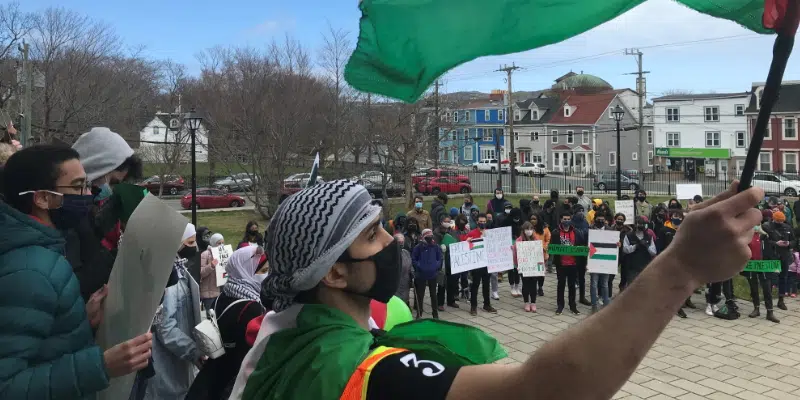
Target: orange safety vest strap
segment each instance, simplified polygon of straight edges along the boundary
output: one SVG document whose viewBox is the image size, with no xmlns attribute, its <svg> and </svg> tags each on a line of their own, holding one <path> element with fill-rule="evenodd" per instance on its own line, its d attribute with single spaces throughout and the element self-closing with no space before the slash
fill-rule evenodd
<svg viewBox="0 0 800 400">
<path fill-rule="evenodd" d="M 351 376 L 339 400 L 365 400 L 367 393 L 367 386 L 370 374 L 375 365 L 383 359 L 391 355 L 407 351 L 406 349 L 398 348 L 393 348 L 381 346 L 372 351 Z"/>
</svg>

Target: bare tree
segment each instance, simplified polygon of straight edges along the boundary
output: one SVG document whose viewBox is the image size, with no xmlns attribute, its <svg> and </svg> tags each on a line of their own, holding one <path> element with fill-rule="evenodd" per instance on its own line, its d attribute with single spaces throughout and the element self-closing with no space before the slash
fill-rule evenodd
<svg viewBox="0 0 800 400">
<path fill-rule="evenodd" d="M 0 6 L 0 109 L 5 109 L 9 99 L 13 97 L 18 97 L 18 87 L 21 69 L 21 65 L 18 62 L 19 59 L 18 48 L 24 38 L 27 37 L 31 29 L 32 19 L 32 15 L 21 11 L 18 3 L 14 2 Z M 3 121 L 3 127 L 9 121 Z"/>
<path fill-rule="evenodd" d="M 691 90 L 685 89 L 670 89 L 665 91 L 664 91 L 662 95 L 664 96 L 675 95 L 689 95 L 695 93 Z"/>
</svg>

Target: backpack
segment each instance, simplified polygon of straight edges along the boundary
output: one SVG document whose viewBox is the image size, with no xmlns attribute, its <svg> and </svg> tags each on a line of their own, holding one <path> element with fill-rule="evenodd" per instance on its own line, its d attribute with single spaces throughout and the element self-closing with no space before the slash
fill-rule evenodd
<svg viewBox="0 0 800 400">
<path fill-rule="evenodd" d="M 218 317 L 215 314 L 217 297 L 213 309 L 207 310 L 208 318 L 205 319 L 194 328 L 194 335 L 198 348 L 211 359 L 216 359 L 225 354 L 225 350 L 217 320 L 223 316 L 232 306 L 238 303 L 253 301 L 248 299 L 239 299 L 228 305 Z"/>
</svg>

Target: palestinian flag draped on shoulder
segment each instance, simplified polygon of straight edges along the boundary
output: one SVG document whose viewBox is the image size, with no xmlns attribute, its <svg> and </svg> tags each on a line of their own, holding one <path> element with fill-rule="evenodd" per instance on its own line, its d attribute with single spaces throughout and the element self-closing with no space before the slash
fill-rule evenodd
<svg viewBox="0 0 800 400">
<path fill-rule="evenodd" d="M 454 67 L 482 56 L 507 54 L 533 49 L 566 40 L 611 20 L 641 4 L 647 0 L 377 0 L 361 0 L 360 7 L 362 13 L 358 44 L 345 69 L 345 79 L 355 88 L 362 91 L 381 94 L 408 102 L 416 101 L 438 77 Z M 779 24 L 789 0 L 675 0 L 679 3 L 704 14 L 733 21 L 756 33 L 772 33 L 772 28 Z"/>
</svg>

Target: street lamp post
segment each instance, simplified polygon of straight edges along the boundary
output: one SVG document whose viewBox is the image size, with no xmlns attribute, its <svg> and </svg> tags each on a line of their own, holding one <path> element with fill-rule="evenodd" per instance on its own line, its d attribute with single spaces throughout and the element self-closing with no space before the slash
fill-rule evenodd
<svg viewBox="0 0 800 400">
<path fill-rule="evenodd" d="M 197 226 L 197 212 L 196 193 L 197 189 L 196 168 L 196 132 L 200 126 L 202 121 L 202 117 L 193 107 L 190 112 L 183 117 L 183 121 L 190 131 L 191 137 L 191 175 L 192 173 L 191 190 L 192 197 L 191 204 L 191 220 L 193 225 Z"/>
<path fill-rule="evenodd" d="M 617 200 L 621 200 L 622 196 L 621 191 L 621 176 L 622 172 L 621 165 L 621 134 L 620 123 L 624 116 L 624 111 L 620 105 L 617 105 L 614 109 L 612 113 L 614 118 L 616 122 L 616 164 L 617 168 L 616 179 L 617 196 Z"/>
</svg>

